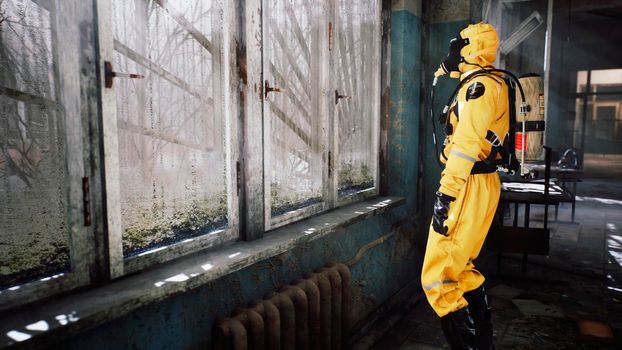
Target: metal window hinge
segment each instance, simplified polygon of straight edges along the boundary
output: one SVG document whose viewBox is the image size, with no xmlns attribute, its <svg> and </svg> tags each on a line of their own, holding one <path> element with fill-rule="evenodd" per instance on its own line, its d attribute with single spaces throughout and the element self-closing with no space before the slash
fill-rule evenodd
<svg viewBox="0 0 622 350">
<path fill-rule="evenodd" d="M 90 189 L 89 178 L 87 177 L 83 177 L 82 180 L 83 203 L 83 205 L 84 226 L 90 226 L 92 222 L 90 203 Z"/>
</svg>

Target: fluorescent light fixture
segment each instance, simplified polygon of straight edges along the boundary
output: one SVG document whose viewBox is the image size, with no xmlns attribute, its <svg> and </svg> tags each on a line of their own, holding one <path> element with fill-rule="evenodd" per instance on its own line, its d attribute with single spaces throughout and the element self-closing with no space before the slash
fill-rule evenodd
<svg viewBox="0 0 622 350">
<path fill-rule="evenodd" d="M 500 46 L 500 50 L 502 54 L 506 55 L 512 51 L 539 27 L 543 22 L 542 18 L 538 11 L 534 11 L 529 17 L 519 24 L 516 30 L 505 39 L 501 41 Z"/>
</svg>

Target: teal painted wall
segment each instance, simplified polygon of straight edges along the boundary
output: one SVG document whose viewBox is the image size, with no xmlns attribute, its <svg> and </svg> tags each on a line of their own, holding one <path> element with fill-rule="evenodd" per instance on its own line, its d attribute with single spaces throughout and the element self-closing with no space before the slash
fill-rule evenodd
<svg viewBox="0 0 622 350">
<path fill-rule="evenodd" d="M 389 154 L 389 195 L 405 195 L 407 202 L 406 206 L 398 210 L 400 214 L 414 216 L 420 206 L 417 202 L 418 164 L 418 155 L 420 146 L 419 137 L 419 117 L 420 107 L 422 22 L 420 18 L 411 12 L 404 10 L 391 12 L 391 103 L 390 110 L 391 120 L 389 132 L 389 146 L 391 150 Z"/>
<path fill-rule="evenodd" d="M 422 257 L 421 249 L 415 246 L 424 232 L 417 232 L 412 225 L 406 225 L 398 230 L 394 224 L 412 219 L 420 205 L 417 201 L 418 155 L 420 144 L 418 137 L 419 128 L 422 20 L 411 11 L 400 9 L 391 13 L 391 100 L 388 157 L 389 167 L 388 182 L 389 194 L 406 197 L 406 204 L 383 215 L 370 218 L 333 234 L 295 248 L 289 252 L 256 264 L 207 284 L 191 292 L 173 296 L 161 302 L 145 307 L 72 338 L 58 345 L 70 349 L 181 349 L 205 348 L 210 342 L 212 324 L 217 317 L 228 316 L 234 309 L 292 282 L 328 262 L 349 260 L 360 247 L 393 230 L 397 233 L 392 238 L 368 251 L 360 262 L 352 268 L 352 280 L 355 322 L 362 320 L 380 305 L 410 282 L 419 279 Z M 417 7 L 418 1 L 412 1 L 407 8 Z"/>
</svg>

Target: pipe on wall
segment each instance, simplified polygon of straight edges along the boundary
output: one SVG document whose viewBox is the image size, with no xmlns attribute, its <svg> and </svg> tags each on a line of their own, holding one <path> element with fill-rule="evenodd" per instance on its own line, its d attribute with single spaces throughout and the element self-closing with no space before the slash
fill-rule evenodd
<svg viewBox="0 0 622 350">
<path fill-rule="evenodd" d="M 342 310 L 341 314 L 342 330 L 342 347 L 347 349 L 347 342 L 348 342 L 352 325 L 352 305 L 351 272 L 348 266 L 342 263 L 329 263 L 326 267 L 336 269 L 341 277 L 342 292 Z"/>
<path fill-rule="evenodd" d="M 308 321 L 308 299 L 306 293 L 299 287 L 290 285 L 281 288 L 279 291 L 289 298 L 294 303 L 295 317 L 295 327 L 296 349 L 304 350 L 308 349 L 309 332 Z"/>
<path fill-rule="evenodd" d="M 248 340 L 249 343 L 254 350 L 263 350 L 265 347 L 265 337 L 264 339 L 265 329 L 264 322 L 262 316 L 257 312 L 251 309 L 247 309 L 237 308 L 232 315 L 232 316 L 239 321 L 244 327 L 251 332 L 247 332 Z"/>
<path fill-rule="evenodd" d="M 307 296 L 308 306 L 308 334 L 309 338 L 308 345 L 311 350 L 320 350 L 320 292 L 318 286 L 314 283 L 308 280 L 301 280 L 295 281 L 295 285 L 303 290 Z"/>
<path fill-rule="evenodd" d="M 340 273 L 335 269 L 324 268 L 319 270 L 319 272 L 327 274 L 331 287 L 331 349 L 339 350 L 341 349 L 342 335 L 342 328 L 341 315 L 342 311 L 341 307 L 342 301 L 342 283 Z"/>
<path fill-rule="evenodd" d="M 280 349 L 281 325 L 279 311 L 275 305 L 265 300 L 260 300 L 253 302 L 251 309 L 259 314 L 263 318 L 265 333 L 264 337 L 265 349 Z"/>
<path fill-rule="evenodd" d="M 296 341 L 295 334 L 295 322 L 294 305 L 291 299 L 290 299 L 285 295 L 281 293 L 273 293 L 268 294 L 264 299 L 266 302 L 271 303 L 277 308 L 279 313 L 281 322 L 280 327 L 281 340 L 280 338 L 281 349 L 286 350 L 295 348 Z"/>
<path fill-rule="evenodd" d="M 322 273 L 313 273 L 306 276 L 311 282 L 316 284 L 320 292 L 320 349 L 330 349 L 331 345 L 331 322 L 332 318 L 331 313 L 331 304 L 332 294 L 331 296 L 332 289 L 327 275 Z"/>
<path fill-rule="evenodd" d="M 247 334 L 244 325 L 239 321 L 233 318 L 225 318 L 217 321 L 215 331 L 213 345 L 213 349 L 224 349 L 231 348 L 234 350 L 247 350 Z"/>
</svg>

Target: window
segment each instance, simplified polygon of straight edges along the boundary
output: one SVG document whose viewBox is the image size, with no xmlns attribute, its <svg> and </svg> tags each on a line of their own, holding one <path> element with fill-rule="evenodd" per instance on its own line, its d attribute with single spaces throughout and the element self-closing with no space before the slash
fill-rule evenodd
<svg viewBox="0 0 622 350">
<path fill-rule="evenodd" d="M 622 140 L 622 69 L 607 69 L 603 70 L 580 71 L 576 72 L 576 86 L 575 119 L 574 123 L 576 132 L 574 136 L 574 146 L 583 150 L 587 153 L 606 154 L 618 154 Z"/>
<path fill-rule="evenodd" d="M 123 272 L 131 272 L 155 261 L 161 261 L 181 253 L 227 240 L 237 236 L 230 224 L 231 210 L 227 170 L 231 168 L 225 146 L 225 126 L 221 80 L 222 71 L 221 46 L 222 10 L 218 1 L 112 0 L 108 6 L 109 15 L 100 20 L 110 22 L 112 57 L 105 57 L 111 70 L 140 75 L 139 78 L 114 79 L 110 92 L 115 95 L 103 109 L 111 118 L 116 114 L 116 124 L 104 129 L 107 140 L 117 139 L 104 145 L 115 169 L 108 169 L 117 176 L 107 176 L 109 221 L 121 223 L 111 227 L 109 234 L 116 254 L 122 251 L 124 263 Z"/>
<path fill-rule="evenodd" d="M 380 38 L 379 1 L 347 1 L 341 0 L 338 5 L 336 24 L 337 32 L 336 39 L 334 73 L 336 83 L 335 98 L 336 106 L 335 119 L 337 123 L 335 134 L 336 143 L 336 169 L 338 198 L 340 203 L 351 198 L 357 199 L 360 195 L 369 192 L 377 195 L 378 173 L 378 149 L 380 97 Z"/>
<path fill-rule="evenodd" d="M 266 228 L 270 229 L 335 206 L 368 196 L 377 194 L 378 167 L 380 55 L 380 1 L 336 1 L 326 2 L 273 0 L 264 2 L 264 28 L 263 67 L 265 83 L 268 90 L 264 104 L 264 130 L 269 131 L 264 146 L 265 182 L 265 214 Z"/>
<path fill-rule="evenodd" d="M 92 248 L 91 230 L 86 224 L 81 207 L 84 199 L 81 191 L 84 178 L 90 175 L 90 148 L 85 133 L 88 126 L 82 117 L 90 112 L 88 93 L 83 87 L 95 85 L 95 66 L 87 67 L 85 61 L 94 61 L 94 49 L 84 38 L 93 32 L 87 27 L 80 28 L 75 24 L 88 19 L 89 14 L 83 5 L 68 0 L 59 6 L 57 2 L 19 1 L 0 0 L 0 309 L 18 303 L 30 301 L 43 286 L 49 290 L 62 291 L 88 282 Z M 59 15 L 70 5 L 75 5 L 75 17 L 71 22 L 61 19 Z"/>
<path fill-rule="evenodd" d="M 238 3 L 221 0 L 95 0 L 96 12 L 88 1 L 75 0 L 43 2 L 31 0 L 0 0 L 0 203 L 0 308 L 94 282 L 119 277 L 200 249 L 239 239 L 241 210 L 261 218 L 258 230 L 262 233 L 329 209 L 378 194 L 378 166 L 380 99 L 380 1 L 358 0 L 354 1 L 266 0 L 256 5 L 261 12 L 237 7 Z M 239 96 L 242 84 L 235 45 L 241 36 L 237 21 L 245 21 L 256 30 L 259 45 L 245 47 L 245 54 L 259 69 L 248 71 L 249 78 L 262 83 L 251 87 L 256 108 L 248 108 Z M 239 165 L 250 158 L 263 169 L 258 180 Z M 261 121 L 251 140 L 243 133 L 246 117 Z M 260 190 L 240 195 L 240 178 L 257 185 Z M 261 13 L 261 26 L 244 16 Z"/>
</svg>

